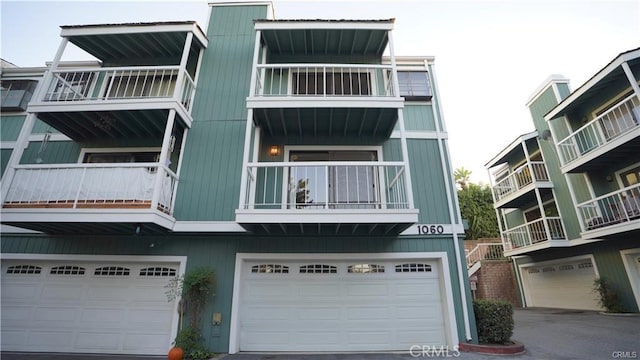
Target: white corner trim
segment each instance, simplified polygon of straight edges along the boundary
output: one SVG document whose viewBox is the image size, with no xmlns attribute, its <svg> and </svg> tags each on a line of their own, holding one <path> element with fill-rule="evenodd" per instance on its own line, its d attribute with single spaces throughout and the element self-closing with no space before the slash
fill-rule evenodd
<svg viewBox="0 0 640 360">
<path fill-rule="evenodd" d="M 455 305 L 453 297 L 451 274 L 449 268 L 448 256 L 446 252 L 399 252 L 395 253 L 237 253 L 235 264 L 230 323 L 229 346 L 229 355 L 239 352 L 239 340 L 240 335 L 239 326 L 239 311 L 241 292 L 242 267 L 246 261 L 263 260 L 332 260 L 337 261 L 355 259 L 379 260 L 398 259 L 414 259 L 437 260 L 439 264 L 442 283 L 445 298 L 443 304 L 447 312 L 445 316 L 445 330 L 449 332 L 445 335 L 450 342 L 449 346 L 457 346 L 459 341 L 455 316 Z"/>
<path fill-rule="evenodd" d="M 636 256 L 640 256 L 640 248 L 621 250 L 620 253 L 623 263 L 625 269 L 630 282 L 635 299 L 636 305 L 640 310 L 640 265 L 636 265 L 634 257 Z"/>
</svg>

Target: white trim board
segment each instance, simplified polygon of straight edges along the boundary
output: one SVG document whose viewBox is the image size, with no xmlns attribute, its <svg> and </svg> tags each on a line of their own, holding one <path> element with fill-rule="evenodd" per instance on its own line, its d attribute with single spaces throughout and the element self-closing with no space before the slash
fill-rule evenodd
<svg viewBox="0 0 640 360">
<path fill-rule="evenodd" d="M 620 254 L 625 269 L 631 285 L 632 291 L 638 308 L 640 311 L 640 266 L 636 265 L 633 258 L 636 256 L 640 256 L 640 248 L 636 248 L 632 249 L 620 250 Z"/>
<path fill-rule="evenodd" d="M 264 260 L 331 260 L 336 261 L 356 259 L 376 260 L 385 259 L 395 259 L 402 260 L 414 259 L 437 260 L 440 266 L 442 292 L 444 296 L 443 307 L 447 313 L 445 317 L 445 328 L 447 332 L 446 336 L 450 347 L 457 346 L 459 342 L 453 297 L 451 277 L 447 252 L 400 252 L 398 253 L 237 253 L 235 263 L 229 341 L 229 354 L 238 353 L 240 344 L 239 321 L 240 292 L 243 266 L 245 261 Z"/>
</svg>

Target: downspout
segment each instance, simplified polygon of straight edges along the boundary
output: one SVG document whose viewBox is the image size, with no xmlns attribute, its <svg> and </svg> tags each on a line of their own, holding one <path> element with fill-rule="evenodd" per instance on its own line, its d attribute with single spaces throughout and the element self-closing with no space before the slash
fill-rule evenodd
<svg viewBox="0 0 640 360">
<path fill-rule="evenodd" d="M 451 224 L 456 225 L 461 224 L 459 205 L 457 197 L 452 197 L 450 185 L 454 183 L 452 169 L 447 170 L 445 163 L 446 159 L 450 165 L 452 163 L 449 155 L 445 158 L 444 150 L 442 142 L 444 140 L 441 136 L 440 122 L 442 121 L 443 130 L 445 130 L 441 105 L 438 97 L 438 116 L 434 116 L 436 132 L 441 161 L 441 165 L 444 179 L 447 199 L 449 205 L 449 216 Z M 465 329 L 465 336 L 467 342 L 472 340 L 469 318 L 468 306 L 465 288 L 464 277 L 462 266 L 463 257 L 459 244 L 459 240 L 456 228 L 457 227 L 453 226 L 452 234 L 454 243 L 459 284 L 461 295 L 464 325 Z M 434 85 L 435 93 L 439 95 L 435 72 L 430 71 Z M 431 69 L 425 59 L 425 68 L 429 71 Z M 454 207 L 457 212 L 458 216 L 454 213 Z"/>
</svg>

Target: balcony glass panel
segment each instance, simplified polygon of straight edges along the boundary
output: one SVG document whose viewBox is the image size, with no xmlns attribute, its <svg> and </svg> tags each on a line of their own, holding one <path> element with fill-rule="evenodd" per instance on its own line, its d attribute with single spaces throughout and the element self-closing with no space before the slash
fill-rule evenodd
<svg viewBox="0 0 640 360">
<path fill-rule="evenodd" d="M 635 95 L 631 95 L 622 101 L 562 140 L 558 144 L 558 148 L 562 164 L 565 165 L 597 149 L 602 147 L 626 133 L 634 129 L 640 128 L 640 99 Z"/>
</svg>

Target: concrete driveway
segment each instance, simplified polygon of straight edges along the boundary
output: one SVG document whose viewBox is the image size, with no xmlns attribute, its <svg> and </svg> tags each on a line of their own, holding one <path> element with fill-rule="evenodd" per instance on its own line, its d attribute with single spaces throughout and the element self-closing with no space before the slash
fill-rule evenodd
<svg viewBox="0 0 640 360">
<path fill-rule="evenodd" d="M 526 354 L 514 356 L 498 356 L 502 360 L 516 359 L 521 360 L 561 360 L 640 359 L 640 316 L 620 316 L 602 315 L 596 312 L 546 309 L 520 309 L 515 311 L 515 327 L 513 339 L 524 342 L 526 350 Z M 435 356 L 412 356 L 408 354 L 283 354 L 259 354 L 244 353 L 224 356 L 224 360 L 394 360 L 424 358 L 438 358 Z M 32 354 L 1 352 L 1 360 L 154 360 L 167 359 L 165 357 L 64 354 Z M 484 360 L 495 359 L 496 356 L 473 353 L 460 353 L 450 352 L 448 357 L 465 360 Z M 443 354 L 439 358 L 447 358 Z"/>
</svg>

